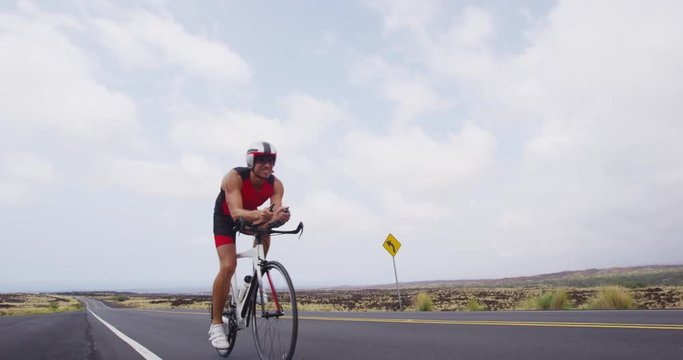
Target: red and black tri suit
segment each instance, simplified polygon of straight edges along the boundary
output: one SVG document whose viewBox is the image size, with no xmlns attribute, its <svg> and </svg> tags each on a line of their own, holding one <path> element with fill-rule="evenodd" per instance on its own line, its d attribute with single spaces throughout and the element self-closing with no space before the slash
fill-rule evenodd
<svg viewBox="0 0 683 360">
<path fill-rule="evenodd" d="M 270 175 L 258 191 L 251 182 L 250 175 L 251 169 L 246 167 L 237 167 L 233 169 L 240 175 L 243 183 L 241 193 L 243 209 L 248 210 L 255 210 L 273 196 L 275 179 L 274 175 Z M 235 223 L 230 213 L 226 200 L 225 191 L 221 188 L 216 200 L 214 210 L 214 217 L 213 226 L 215 243 L 216 247 L 226 244 L 234 244 L 236 233 L 234 229 Z"/>
</svg>

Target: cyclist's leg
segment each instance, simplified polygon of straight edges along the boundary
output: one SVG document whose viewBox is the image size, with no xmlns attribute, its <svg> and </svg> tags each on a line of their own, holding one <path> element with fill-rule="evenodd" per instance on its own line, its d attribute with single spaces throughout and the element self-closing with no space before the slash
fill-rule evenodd
<svg viewBox="0 0 683 360">
<path fill-rule="evenodd" d="M 234 242 L 221 245 L 216 248 L 219 259 L 219 271 L 213 283 L 212 301 L 213 307 L 213 324 L 222 324 L 222 312 L 228 296 L 230 285 L 230 281 L 236 269 L 236 247 Z"/>
</svg>

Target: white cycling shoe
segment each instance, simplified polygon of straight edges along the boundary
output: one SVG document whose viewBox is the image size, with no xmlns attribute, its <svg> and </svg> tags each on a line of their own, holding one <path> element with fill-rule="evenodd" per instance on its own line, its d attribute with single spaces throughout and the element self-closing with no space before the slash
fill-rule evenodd
<svg viewBox="0 0 683 360">
<path fill-rule="evenodd" d="M 211 324 L 209 331 L 209 340 L 212 346 L 218 349 L 228 349 L 229 345 L 228 341 L 223 324 Z"/>
</svg>

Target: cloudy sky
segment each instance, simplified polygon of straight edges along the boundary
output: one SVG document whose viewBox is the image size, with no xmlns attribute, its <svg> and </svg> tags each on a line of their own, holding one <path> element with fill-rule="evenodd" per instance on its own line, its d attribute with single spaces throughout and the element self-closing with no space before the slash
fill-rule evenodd
<svg viewBox="0 0 683 360">
<path fill-rule="evenodd" d="M 683 1 L 441 1 L 411 0 L 305 1 L 73 1 L 2 1 L 0 11 L 0 291 L 182 288 L 209 288 L 218 269 L 212 233 L 212 210 L 222 176 L 233 166 L 243 166 L 246 147 L 255 140 L 270 140 L 280 152 L 275 174 L 285 183 L 285 203 L 292 207 L 292 224 L 302 220 L 307 228 L 302 238 L 275 237 L 270 257 L 285 262 L 297 286 L 394 283 L 392 260 L 381 244 L 389 232 L 403 244 L 395 259 L 399 281 L 492 278 L 601 267 L 683 263 L 683 31 Z M 247 249 L 251 240 L 240 236 L 237 249 Z"/>
</svg>

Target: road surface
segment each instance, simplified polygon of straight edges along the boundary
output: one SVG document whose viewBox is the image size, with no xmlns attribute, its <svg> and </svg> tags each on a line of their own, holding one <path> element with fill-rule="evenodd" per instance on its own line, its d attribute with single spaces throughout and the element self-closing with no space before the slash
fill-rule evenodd
<svg viewBox="0 0 683 360">
<path fill-rule="evenodd" d="M 295 359 L 355 359 L 549 359 L 683 359 L 683 310 L 651 311 L 443 312 L 300 313 L 299 336 Z M 208 315 L 205 311 L 113 309 L 94 299 L 83 299 L 89 307 L 86 311 L 45 315 L 0 318 L 0 359 L 97 359 L 102 360 L 125 359 L 221 359 L 207 341 Z M 258 359 L 250 329 L 238 332 L 236 347 L 228 359 Z"/>
</svg>

